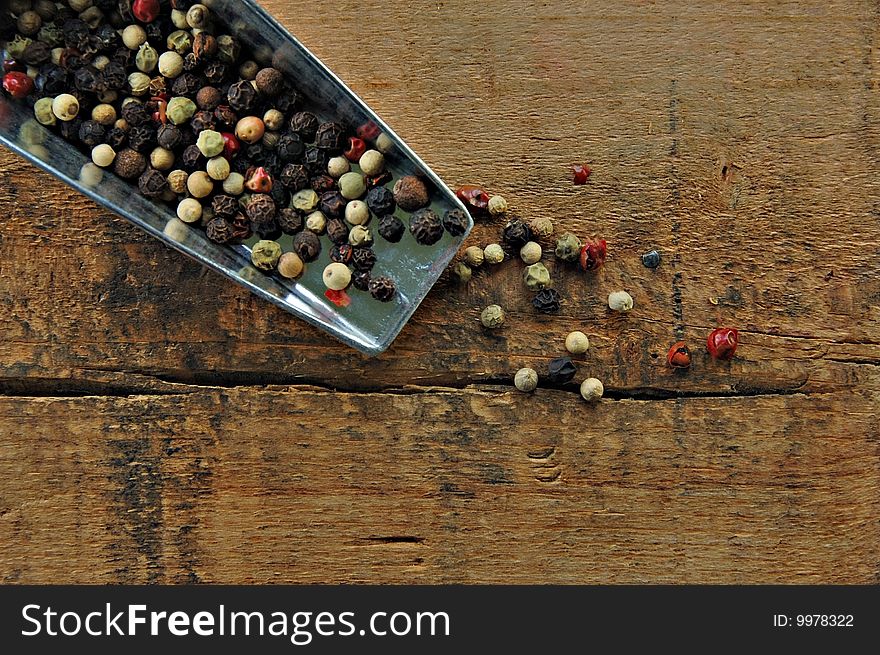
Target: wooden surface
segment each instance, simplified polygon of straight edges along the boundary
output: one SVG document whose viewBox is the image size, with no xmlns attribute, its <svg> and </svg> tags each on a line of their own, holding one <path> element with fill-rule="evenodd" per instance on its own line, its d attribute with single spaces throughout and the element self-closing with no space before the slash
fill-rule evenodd
<svg viewBox="0 0 880 655">
<path fill-rule="evenodd" d="M 0 153 L 0 335 L 0 579 L 7 582 L 587 582 L 720 582 L 875 583 L 880 581 L 880 450 L 877 413 L 880 387 L 880 220 L 877 44 L 880 9 L 873 2 L 486 2 L 476 17 L 471 2 L 341 2 L 320 13 L 307 2 L 268 0 L 263 3 L 376 109 L 450 185 L 477 181 L 506 196 L 519 216 L 551 215 L 559 228 L 608 238 L 611 254 L 605 270 L 591 278 L 550 266 L 567 301 L 559 317 L 534 316 L 515 261 L 462 286 L 437 286 L 387 355 L 369 360 L 181 257 L 6 152 Z M 605 380 L 610 398 L 593 408 L 580 401 L 576 387 L 521 395 L 509 383 L 520 365 L 545 368 L 571 329 L 584 329 L 594 343 L 580 370 Z M 709 361 L 700 344 L 719 323 L 742 329 L 742 349 L 729 365 Z M 665 350 L 681 336 L 696 350 L 693 371 L 682 376 L 664 367 Z M 493 301 L 506 306 L 508 327 L 492 335 L 479 328 L 479 310 Z M 631 291 L 637 307 L 627 318 L 609 316 L 603 298 L 618 287 Z M 572 187 L 568 165 L 588 160 L 596 171 L 585 187 Z M 638 254 L 656 247 L 665 255 L 656 273 L 641 267 Z M 479 224 L 470 243 L 496 241 L 499 224 Z"/>
</svg>

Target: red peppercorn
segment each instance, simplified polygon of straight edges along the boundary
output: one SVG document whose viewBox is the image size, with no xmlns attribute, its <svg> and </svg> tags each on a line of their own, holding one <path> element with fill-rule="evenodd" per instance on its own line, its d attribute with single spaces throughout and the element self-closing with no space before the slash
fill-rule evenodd
<svg viewBox="0 0 880 655">
<path fill-rule="evenodd" d="M 685 342 L 679 341 L 672 346 L 668 351 L 667 360 L 668 365 L 674 368 L 686 369 L 690 367 L 691 363 L 691 357 L 689 349 Z"/>
<path fill-rule="evenodd" d="M 607 242 L 604 240 L 587 241 L 580 251 L 580 266 L 583 271 L 593 271 L 597 270 L 603 266 L 606 260 L 607 252 Z"/>
<path fill-rule="evenodd" d="M 247 173 L 245 186 L 250 190 L 259 193 L 269 194 L 273 187 L 273 182 L 269 173 L 262 167 L 258 167 Z"/>
<path fill-rule="evenodd" d="M 4 75 L 3 80 L 3 88 L 14 98 L 19 99 L 24 98 L 31 94 L 35 88 L 34 81 L 25 73 L 17 71 L 12 71 Z"/>
<path fill-rule="evenodd" d="M 582 185 L 586 183 L 592 172 L 591 168 L 587 164 L 575 165 L 572 168 L 574 177 L 573 182 L 576 185 Z"/>
<path fill-rule="evenodd" d="M 357 137 L 365 141 L 376 139 L 379 135 L 380 131 L 378 127 L 374 122 L 371 121 L 358 127 L 356 131 Z"/>
<path fill-rule="evenodd" d="M 478 186 L 472 185 L 463 185 L 456 190 L 456 196 L 465 204 L 468 209 L 472 210 L 476 213 L 484 214 L 488 212 L 489 196 L 487 192 Z"/>
<path fill-rule="evenodd" d="M 240 141 L 238 139 L 233 133 L 225 132 L 221 134 L 224 141 L 224 155 L 228 160 L 232 160 L 237 155 L 241 149 Z"/>
<path fill-rule="evenodd" d="M 325 292 L 325 297 L 339 307 L 348 307 L 351 303 L 351 298 L 344 290 L 340 291 L 328 289 Z"/>
<path fill-rule="evenodd" d="M 348 141 L 348 147 L 343 154 L 351 162 L 357 163 L 366 150 L 367 148 L 365 141 L 357 137 L 350 137 Z"/>
<path fill-rule="evenodd" d="M 707 347 L 711 356 L 716 359 L 723 360 L 730 360 L 734 357 L 739 341 L 737 329 L 727 328 L 719 328 L 711 332 L 707 340 Z"/>
<path fill-rule="evenodd" d="M 158 17 L 160 10 L 160 5 L 159 0 L 135 0 L 132 4 L 132 13 L 138 20 L 144 23 L 151 23 Z"/>
<path fill-rule="evenodd" d="M 16 72 L 25 72 L 26 68 L 24 64 L 20 63 L 15 60 L 11 59 L 3 60 L 3 73 Z"/>
</svg>

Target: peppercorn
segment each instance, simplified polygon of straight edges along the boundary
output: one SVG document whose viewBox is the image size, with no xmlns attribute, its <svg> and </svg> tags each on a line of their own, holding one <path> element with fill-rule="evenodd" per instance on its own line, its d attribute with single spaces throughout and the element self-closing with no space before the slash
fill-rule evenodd
<svg viewBox="0 0 880 655">
<path fill-rule="evenodd" d="M 503 262 L 505 258 L 505 253 L 503 249 L 499 244 L 494 243 L 486 246 L 483 250 L 484 262 L 495 265 Z"/>
<path fill-rule="evenodd" d="M 148 36 L 144 28 L 139 25 L 128 25 L 123 31 L 122 36 L 122 40 L 125 47 L 132 51 L 138 50 L 147 40 Z M 169 39 L 169 49 L 170 47 L 170 36 Z"/>
<path fill-rule="evenodd" d="M 547 217 L 536 217 L 529 224 L 534 237 L 545 238 L 550 237 L 554 231 L 554 226 L 552 220 Z"/>
<path fill-rule="evenodd" d="M 167 188 L 167 181 L 164 175 L 155 169 L 147 168 L 143 174 L 139 177 L 138 186 L 141 194 L 150 198 L 156 198 L 162 195 Z"/>
<path fill-rule="evenodd" d="M 242 113 L 248 113 L 255 107 L 257 100 L 257 92 L 249 81 L 241 81 L 232 85 L 229 89 L 227 96 L 229 104 L 233 109 Z"/>
<path fill-rule="evenodd" d="M 354 200 L 362 197 L 366 191 L 366 187 L 363 175 L 355 172 L 349 172 L 340 177 L 338 183 L 341 195 L 348 200 Z"/>
<path fill-rule="evenodd" d="M 644 267 L 651 269 L 655 269 L 660 266 L 662 257 L 660 252 L 656 250 L 652 250 L 642 255 L 641 260 Z"/>
<path fill-rule="evenodd" d="M 236 125 L 235 132 L 236 137 L 242 141 L 249 144 L 254 144 L 262 138 L 265 132 L 265 126 L 262 120 L 255 116 L 249 116 L 240 119 Z"/>
<path fill-rule="evenodd" d="M 121 110 L 121 117 L 129 126 L 136 126 L 149 123 L 151 120 L 146 108 L 143 103 L 134 100 L 129 102 L 124 103 Z"/>
<path fill-rule="evenodd" d="M 737 329 L 727 328 L 719 328 L 712 331 L 707 340 L 707 347 L 710 354 L 713 358 L 724 361 L 733 359 L 739 343 L 739 335 Z"/>
<path fill-rule="evenodd" d="M 344 215 L 347 222 L 352 225 L 366 225 L 371 219 L 369 208 L 365 202 L 358 200 L 353 200 L 346 205 Z"/>
<path fill-rule="evenodd" d="M 449 234 L 455 237 L 461 236 L 465 234 L 469 226 L 470 220 L 466 213 L 459 209 L 452 209 L 446 211 L 443 218 L 443 226 Z"/>
<path fill-rule="evenodd" d="M 219 46 L 215 37 L 207 32 L 199 32 L 194 37 L 192 49 L 192 53 L 195 59 L 200 62 L 205 61 L 213 57 L 217 54 Z"/>
<path fill-rule="evenodd" d="M 190 99 L 182 96 L 172 97 L 168 103 L 166 110 L 166 116 L 173 124 L 178 125 L 184 124 L 192 118 L 196 111 L 196 104 Z"/>
<path fill-rule="evenodd" d="M 577 368 L 569 356 L 554 359 L 549 363 L 548 372 L 548 380 L 553 384 L 563 385 L 571 381 L 577 375 Z"/>
<path fill-rule="evenodd" d="M 347 264 L 351 261 L 353 253 L 357 250 L 347 243 L 342 244 L 335 244 L 332 248 L 329 255 L 331 262 Z"/>
<path fill-rule="evenodd" d="M 472 278 L 472 270 L 465 262 L 459 262 L 452 268 L 452 273 L 459 282 L 466 285 Z"/>
<path fill-rule="evenodd" d="M 475 214 L 484 214 L 488 212 L 489 196 L 482 188 L 472 185 L 465 185 L 456 189 L 456 195 L 465 205 L 469 209 Z"/>
<path fill-rule="evenodd" d="M 530 241 L 523 245 L 520 251 L 520 256 L 523 262 L 529 265 L 534 264 L 540 261 L 543 254 L 541 246 L 537 243 L 533 241 Z"/>
<path fill-rule="evenodd" d="M 315 211 L 307 216 L 305 222 L 305 228 L 317 234 L 323 234 L 326 228 L 327 219 L 324 213 L 320 211 Z"/>
<path fill-rule="evenodd" d="M 211 194 L 213 190 L 214 184 L 206 172 L 201 170 L 193 172 L 188 178 L 187 183 L 187 189 L 192 196 L 199 199 L 204 198 Z"/>
<path fill-rule="evenodd" d="M 358 225 L 350 229 L 348 243 L 354 247 L 369 246 L 373 241 L 373 237 L 371 231 L 364 226 Z"/>
<path fill-rule="evenodd" d="M 258 91 L 267 97 L 273 98 L 279 95 L 283 89 L 284 83 L 284 79 L 282 73 L 276 69 L 269 67 L 260 70 L 255 77 L 256 86 Z"/>
<path fill-rule="evenodd" d="M 281 246 L 277 242 L 270 240 L 259 240 L 253 247 L 251 253 L 251 260 L 254 266 L 259 269 L 265 271 L 269 271 L 274 270 L 282 254 Z"/>
<path fill-rule="evenodd" d="M 299 112 L 292 115 L 289 124 L 290 131 L 299 134 L 302 139 L 306 142 L 310 142 L 314 141 L 319 127 L 319 123 L 317 117 L 313 114 L 309 112 Z"/>
<path fill-rule="evenodd" d="M 369 291 L 369 287 L 372 277 L 371 272 L 367 271 L 358 271 L 353 274 L 352 285 L 357 289 L 365 292 Z"/>
<path fill-rule="evenodd" d="M 227 218 L 232 218 L 238 210 L 239 205 L 237 199 L 232 196 L 220 194 L 215 196 L 212 201 L 212 210 L 216 216 Z"/>
<path fill-rule="evenodd" d="M 251 224 L 247 217 L 242 213 L 240 212 L 235 215 L 231 222 L 233 227 L 233 235 L 236 240 L 244 241 L 248 239 L 252 236 Z"/>
<path fill-rule="evenodd" d="M 327 151 L 318 148 L 314 146 L 310 146 L 306 148 L 302 163 L 314 174 L 320 174 L 326 169 L 330 156 Z"/>
<path fill-rule="evenodd" d="M 345 289 L 350 285 L 352 277 L 351 271 L 345 264 L 339 263 L 331 263 L 324 269 L 322 277 L 325 285 L 329 289 L 336 291 L 341 291 Z"/>
<path fill-rule="evenodd" d="M 222 85 L 226 77 L 228 69 L 224 64 L 218 61 L 211 61 L 204 65 L 203 74 L 205 79 L 209 84 L 216 85 Z"/>
<path fill-rule="evenodd" d="M 537 372 L 533 369 L 529 368 L 523 368 L 518 370 L 514 378 L 514 386 L 520 391 L 526 393 L 531 393 L 537 388 L 539 379 Z"/>
<path fill-rule="evenodd" d="M 394 198 L 394 194 L 386 188 L 381 186 L 370 189 L 366 196 L 365 201 L 369 209 L 374 214 L 378 216 L 393 214 L 396 209 L 396 202 Z"/>
<path fill-rule="evenodd" d="M 628 312 L 632 310 L 634 305 L 634 301 L 630 294 L 624 291 L 616 291 L 608 295 L 608 305 L 611 310 L 622 312 Z"/>
<path fill-rule="evenodd" d="M 589 339 L 583 332 L 575 331 L 568 334 L 565 340 L 565 346 L 567 351 L 574 355 L 583 355 L 589 350 Z"/>
<path fill-rule="evenodd" d="M 274 187 L 274 183 L 270 174 L 264 167 L 261 166 L 256 168 L 252 167 L 247 170 L 245 176 L 245 186 L 248 190 L 260 193 L 270 193 Z"/>
<path fill-rule="evenodd" d="M 221 35 L 217 37 L 218 53 L 220 60 L 226 63 L 232 64 L 238 59 L 240 51 L 240 46 L 239 42 L 229 35 Z"/>
<path fill-rule="evenodd" d="M 539 313 L 550 314 L 557 313 L 561 307 L 561 301 L 559 293 L 555 289 L 549 288 L 544 288 L 538 292 L 533 300 L 533 306 Z"/>
<path fill-rule="evenodd" d="M 304 262 L 311 262 L 317 259 L 321 251 L 321 243 L 319 237 L 310 231 L 303 231 L 294 236 L 293 246 L 294 250 Z"/>
<path fill-rule="evenodd" d="M 367 271 L 372 270 L 377 262 L 377 257 L 374 251 L 369 248 L 356 248 L 352 256 L 352 266 L 359 271 Z"/>
<path fill-rule="evenodd" d="M 389 214 L 379 217 L 378 222 L 378 232 L 383 239 L 391 243 L 398 243 L 402 238 L 406 230 L 404 223 L 397 217 Z"/>
<path fill-rule="evenodd" d="M 224 180 L 231 174 L 229 161 L 224 157 L 218 156 L 210 159 L 206 165 L 206 171 L 213 180 L 222 182 Z"/>
<path fill-rule="evenodd" d="M 70 94 L 61 94 L 54 99 L 52 105 L 52 109 L 55 116 L 58 120 L 69 122 L 76 118 L 79 111 L 80 105 L 76 97 Z"/>
<path fill-rule="evenodd" d="M 76 117 L 74 120 L 68 121 L 62 121 L 59 126 L 59 132 L 63 138 L 69 141 L 73 141 L 77 138 L 82 120 Z"/>
<path fill-rule="evenodd" d="M 244 177 L 240 173 L 232 172 L 223 182 L 222 186 L 225 193 L 235 196 L 238 196 L 242 194 L 244 190 Z"/>
<path fill-rule="evenodd" d="M 522 248 L 527 242 L 531 241 L 532 236 L 530 227 L 519 219 L 511 219 L 504 227 L 502 233 L 502 237 L 506 245 L 511 248 L 518 250 Z"/>
<path fill-rule="evenodd" d="M 376 176 L 381 174 L 385 167 L 384 155 L 376 150 L 366 150 L 361 156 L 359 160 L 359 165 L 364 175 L 371 176 Z"/>
<path fill-rule="evenodd" d="M 106 168 L 113 164 L 116 157 L 116 151 L 109 145 L 105 144 L 101 144 L 94 147 L 91 154 L 92 160 L 98 167 Z"/>
<path fill-rule="evenodd" d="M 463 257 L 465 263 L 474 268 L 479 268 L 484 263 L 485 257 L 484 250 L 476 246 L 471 246 L 465 249 Z"/>
<path fill-rule="evenodd" d="M 103 142 L 106 136 L 106 129 L 96 121 L 92 120 L 82 121 L 79 131 L 79 139 L 87 146 L 92 148 Z"/>
<path fill-rule="evenodd" d="M 672 345 L 667 354 L 667 364 L 673 368 L 686 369 L 690 367 L 691 363 L 691 355 L 688 347 L 685 342 L 679 341 Z"/>
<path fill-rule="evenodd" d="M 599 241 L 588 240 L 582 248 L 579 257 L 580 268 L 585 271 L 593 271 L 597 270 L 605 263 L 607 252 L 607 245 L 605 240 L 597 240 Z"/>
<path fill-rule="evenodd" d="M 280 180 L 285 187 L 292 192 L 296 192 L 305 189 L 309 184 L 308 172 L 304 165 L 290 164 L 283 168 L 280 175 Z"/>
<path fill-rule="evenodd" d="M 330 176 L 334 178 L 338 178 L 350 171 L 350 162 L 344 157 L 338 156 L 330 159 L 327 166 L 327 171 Z"/>
<path fill-rule="evenodd" d="M 588 402 L 595 402 L 601 399 L 604 394 L 604 387 L 600 380 L 593 378 L 588 378 L 581 384 L 580 391 L 582 398 Z"/>
<path fill-rule="evenodd" d="M 508 210 L 508 204 L 505 198 L 499 195 L 491 196 L 487 205 L 487 209 L 490 215 L 495 216 L 505 215 Z"/>
<path fill-rule="evenodd" d="M 524 269 L 523 278 L 526 286 L 531 290 L 539 290 L 550 285 L 551 281 L 550 273 L 544 264 L 539 262 L 531 265 Z"/>
<path fill-rule="evenodd" d="M 341 218 L 345 215 L 346 203 L 345 199 L 340 192 L 334 191 L 324 192 L 320 197 L 319 207 L 324 214 L 332 218 Z"/>
<path fill-rule="evenodd" d="M 392 300 L 396 293 L 396 287 L 393 280 L 385 276 L 379 276 L 371 279 L 369 286 L 369 290 L 373 298 L 382 302 L 388 302 Z"/>
<path fill-rule="evenodd" d="M 43 20 L 37 12 L 31 10 L 21 13 L 18 18 L 17 27 L 19 32 L 26 36 L 32 36 L 37 34 L 42 26 Z"/>
<path fill-rule="evenodd" d="M 34 41 L 26 46 L 20 57 L 21 61 L 30 66 L 36 66 L 44 63 L 50 60 L 51 56 L 51 47 L 46 43 L 42 41 Z"/>
<path fill-rule="evenodd" d="M 203 211 L 201 203 L 194 198 L 185 198 L 179 203 L 177 209 L 177 215 L 179 219 L 186 223 L 193 223 L 197 222 L 201 219 Z"/>
<path fill-rule="evenodd" d="M 587 165 L 575 165 L 572 167 L 573 175 L 573 183 L 576 185 L 581 185 L 586 184 L 587 180 L 591 174 L 591 168 Z"/>
<path fill-rule="evenodd" d="M 581 242 L 574 234 L 567 232 L 560 236 L 557 242 L 556 249 L 556 258 L 567 262 L 573 262 L 578 261 L 582 247 Z"/>
<path fill-rule="evenodd" d="M 315 146 L 320 149 L 329 150 L 340 150 L 345 133 L 344 128 L 337 123 L 329 122 L 324 122 L 318 127 L 315 136 Z"/>
<path fill-rule="evenodd" d="M 481 322 L 484 327 L 491 329 L 499 328 L 505 323 L 505 314 L 502 308 L 498 305 L 490 305 L 483 310 L 481 314 Z"/>
<path fill-rule="evenodd" d="M 132 149 L 128 148 L 118 153 L 115 160 L 114 172 L 120 177 L 124 179 L 132 179 L 141 175 L 146 168 L 146 159 L 144 155 Z"/>
<path fill-rule="evenodd" d="M 431 208 L 424 208 L 413 213 L 410 220 L 410 230 L 414 237 L 417 243 L 427 246 L 434 245 L 443 237 L 444 231 L 443 225 L 439 216 Z"/>
<path fill-rule="evenodd" d="M 276 150 L 280 159 L 286 162 L 296 162 L 301 161 L 305 151 L 305 147 L 299 135 L 292 133 L 281 135 L 276 146 Z"/>
<path fill-rule="evenodd" d="M 181 163 L 184 169 L 191 172 L 204 167 L 205 163 L 205 159 L 201 152 L 195 144 L 193 144 L 185 148 L 181 156 Z"/>
<path fill-rule="evenodd" d="M 239 65 L 238 72 L 239 76 L 245 80 L 252 81 L 256 80 L 256 76 L 260 69 L 259 64 L 252 60 L 246 60 Z"/>
<path fill-rule="evenodd" d="M 258 193 L 252 196 L 246 208 L 247 215 L 252 222 L 262 224 L 266 223 L 274 219 L 276 214 L 276 206 L 270 195 Z"/>
<path fill-rule="evenodd" d="M 294 208 L 304 212 L 310 212 L 317 207 L 319 200 L 318 196 L 312 189 L 303 189 L 294 194 L 291 201 Z"/>
<path fill-rule="evenodd" d="M 206 234 L 209 239 L 217 243 L 224 244 L 230 242 L 234 238 L 232 222 L 222 217 L 216 217 L 206 224 Z"/>
<path fill-rule="evenodd" d="M 186 186 L 188 178 L 188 172 L 181 170 L 175 170 L 167 175 L 168 186 L 170 190 L 177 194 L 182 194 L 186 192 Z"/>
<path fill-rule="evenodd" d="M 283 277 L 290 279 L 298 278 L 302 273 L 304 269 L 304 264 L 299 255 L 293 252 L 287 252 L 282 255 L 279 260 L 277 266 L 279 274 Z"/>
<path fill-rule="evenodd" d="M 34 114 L 36 119 L 41 125 L 48 126 L 54 125 L 57 121 L 57 120 L 52 109 L 53 103 L 53 98 L 41 98 L 34 104 Z"/>
<path fill-rule="evenodd" d="M 144 153 L 153 148 L 156 144 L 156 130 L 151 126 L 143 125 L 141 126 L 133 127 L 129 130 L 128 137 L 129 147 L 140 152 Z"/>
</svg>

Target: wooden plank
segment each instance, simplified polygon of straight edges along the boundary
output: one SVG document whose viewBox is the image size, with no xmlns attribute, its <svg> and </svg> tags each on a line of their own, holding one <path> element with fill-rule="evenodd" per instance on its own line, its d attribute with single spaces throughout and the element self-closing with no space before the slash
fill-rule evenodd
<svg viewBox="0 0 880 655">
<path fill-rule="evenodd" d="M 768 582 L 877 583 L 880 536 L 880 453 L 877 449 L 876 393 L 861 397 L 844 394 L 654 401 L 606 401 L 592 408 L 564 392 L 542 391 L 534 396 L 495 390 L 432 391 L 404 394 L 335 394 L 313 389 L 258 390 L 203 390 L 184 396 L 60 399 L 0 398 L 0 479 L 5 481 L 0 510 L 0 568 L 5 582 L 393 582 L 454 583 Z"/>
</svg>

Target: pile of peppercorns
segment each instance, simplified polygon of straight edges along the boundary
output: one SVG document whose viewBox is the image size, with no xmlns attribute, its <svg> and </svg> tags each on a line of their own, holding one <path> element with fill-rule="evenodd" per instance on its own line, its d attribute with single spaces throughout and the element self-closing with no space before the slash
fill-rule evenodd
<svg viewBox="0 0 880 655">
<path fill-rule="evenodd" d="M 541 261 L 544 251 L 536 239 L 547 239 L 554 234 L 554 223 L 547 217 L 538 217 L 527 223 L 515 218 L 506 221 L 501 233 L 501 244 L 493 243 L 484 247 L 472 246 L 465 248 L 461 259 L 452 269 L 453 275 L 462 283 L 470 282 L 474 269 L 487 264 L 496 265 L 518 256 L 526 266 L 523 272 L 524 285 L 535 294 L 532 305 L 539 313 L 556 314 L 561 308 L 561 296 L 551 285 L 551 274 Z M 578 266 L 585 273 L 597 271 L 604 265 L 607 257 L 607 242 L 603 239 L 582 239 L 567 231 L 556 240 L 555 260 Z M 457 196 L 475 216 L 486 215 L 505 218 L 509 203 L 501 196 L 492 196 L 476 185 L 464 185 L 455 192 Z M 739 340 L 737 329 L 719 328 L 711 332 L 707 340 L 707 349 L 712 357 L 719 360 L 731 360 L 735 354 Z M 553 385 L 563 385 L 572 381 L 579 371 L 570 357 L 561 357 L 549 361 L 547 379 Z M 691 368 L 691 356 L 687 344 L 679 340 L 668 350 L 667 365 L 680 370 Z M 490 305 L 481 312 L 480 320 L 485 329 L 494 330 L 504 326 L 506 315 L 501 305 Z M 519 391 L 532 392 L 538 387 L 539 375 L 533 368 L 522 368 L 514 375 L 514 385 Z M 620 290 L 608 294 L 607 304 L 610 310 L 625 313 L 634 309 L 634 300 L 628 292 Z M 565 340 L 565 348 L 572 355 L 583 355 L 589 350 L 589 340 L 583 332 L 575 331 L 568 334 Z M 589 402 L 600 400 L 604 394 L 604 387 L 600 380 L 591 377 L 583 381 L 580 387 L 581 396 Z M 642 264 L 649 269 L 659 268 L 662 258 L 658 250 L 653 250 L 641 256 Z M 574 184 L 584 184 L 591 173 L 588 166 L 575 166 Z"/>
<path fill-rule="evenodd" d="M 204 229 L 208 239 L 220 244 L 243 243 L 255 235 L 260 239 L 250 250 L 254 267 L 295 280 L 322 254 L 322 235 L 330 241 L 329 263 L 323 273 L 328 298 L 341 307 L 351 302 L 345 291 L 352 286 L 383 302 L 394 300 L 397 286 L 389 276 L 373 274 L 378 261 L 371 222 L 383 240 L 397 244 L 408 229 L 417 243 L 432 247 L 448 232 L 457 237 L 467 230 L 468 216 L 452 209 L 441 218 L 430 207 L 430 191 L 419 176 L 393 177 L 384 160 L 393 147 L 392 140 L 372 124 L 349 128 L 340 122 L 320 120 L 316 114 L 303 109 L 303 98 L 293 83 L 278 68 L 258 65 L 206 6 L 189 0 L 10 0 L 0 15 L 0 37 L 5 49 L 3 88 L 8 96 L 33 103 L 34 118 L 89 154 L 94 164 L 134 183 L 143 196 L 172 205 L 181 221 Z M 293 236 L 292 252 L 284 252 L 277 240 L 284 234 Z M 409 214 L 408 226 L 394 214 L 398 208 Z"/>
</svg>

